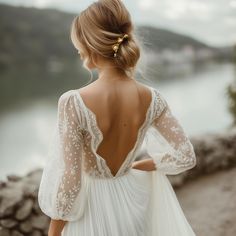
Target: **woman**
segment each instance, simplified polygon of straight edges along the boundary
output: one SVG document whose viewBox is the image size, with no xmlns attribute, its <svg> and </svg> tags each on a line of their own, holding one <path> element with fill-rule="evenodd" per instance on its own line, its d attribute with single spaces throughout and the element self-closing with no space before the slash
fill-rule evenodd
<svg viewBox="0 0 236 236">
<path fill-rule="evenodd" d="M 140 55 L 140 49 L 134 36 L 133 27 L 129 13 L 120 0 L 99 0 L 80 13 L 73 21 L 71 31 L 72 41 L 84 62 L 83 66 L 89 70 L 94 68 L 98 70 L 98 80 L 82 88 L 70 90 L 62 94 L 58 101 L 57 123 L 50 152 L 50 158 L 44 169 L 38 194 L 40 209 L 51 218 L 48 236 L 190 236 L 195 235 L 185 217 L 172 188 L 166 176 L 168 174 L 174 175 L 192 168 L 196 165 L 196 158 L 192 144 L 177 120 L 173 115 L 167 102 L 157 89 L 138 82 L 134 79 L 134 71 Z M 148 151 L 142 160 L 134 161 L 144 143 Z"/>
</svg>

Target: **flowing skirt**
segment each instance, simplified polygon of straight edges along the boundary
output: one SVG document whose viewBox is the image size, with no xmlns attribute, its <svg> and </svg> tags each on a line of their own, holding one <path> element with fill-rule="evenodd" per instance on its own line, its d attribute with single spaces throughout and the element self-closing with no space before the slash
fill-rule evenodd
<svg viewBox="0 0 236 236">
<path fill-rule="evenodd" d="M 172 187 L 166 176 L 156 171 L 149 172 L 134 169 L 130 169 L 128 173 L 120 177 L 104 179 L 86 176 L 86 202 L 83 216 L 76 221 L 67 222 L 62 232 L 62 236 L 195 236 L 183 213 Z"/>
</svg>

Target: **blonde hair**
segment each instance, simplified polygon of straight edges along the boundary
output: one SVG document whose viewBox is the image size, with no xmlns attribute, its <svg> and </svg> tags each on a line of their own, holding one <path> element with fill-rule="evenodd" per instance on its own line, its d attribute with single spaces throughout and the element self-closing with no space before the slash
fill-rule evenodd
<svg viewBox="0 0 236 236">
<path fill-rule="evenodd" d="M 136 36 L 134 32 L 134 27 L 132 23 L 130 14 L 121 0 L 98 0 L 90 5 L 89 7 L 82 11 L 79 15 L 74 18 L 71 27 L 71 39 L 75 47 L 81 49 L 85 57 L 84 60 L 84 66 L 91 74 L 91 71 L 85 65 L 87 63 L 91 61 L 96 66 L 96 56 L 99 56 L 110 61 L 112 65 L 124 71 L 127 75 L 132 77 L 135 71 L 136 65 L 140 57 L 140 46 L 137 42 Z M 117 43 L 118 37 L 122 38 L 124 34 L 128 34 L 128 38 L 124 40 L 120 43 L 116 58 L 114 56 L 114 51 L 112 46 Z"/>
</svg>

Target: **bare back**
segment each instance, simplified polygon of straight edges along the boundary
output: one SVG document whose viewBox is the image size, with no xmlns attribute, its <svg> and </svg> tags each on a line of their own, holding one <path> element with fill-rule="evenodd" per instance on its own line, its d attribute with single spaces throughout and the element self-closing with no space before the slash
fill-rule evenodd
<svg viewBox="0 0 236 236">
<path fill-rule="evenodd" d="M 113 175 L 115 175 L 126 158 L 128 154 L 133 148 L 136 142 L 139 130 L 145 120 L 147 110 L 150 105 L 152 97 L 151 92 L 145 85 L 133 80 L 125 80 L 123 81 L 119 81 L 108 83 L 97 81 L 94 82 L 89 85 L 79 89 L 80 95 L 86 107 L 95 115 L 98 127 L 103 134 L 103 138 L 97 150 L 97 154 L 101 156 L 105 160 Z"/>
</svg>

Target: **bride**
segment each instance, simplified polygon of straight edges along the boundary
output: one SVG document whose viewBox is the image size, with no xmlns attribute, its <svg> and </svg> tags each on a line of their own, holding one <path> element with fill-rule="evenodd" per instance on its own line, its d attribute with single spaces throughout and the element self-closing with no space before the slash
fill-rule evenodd
<svg viewBox="0 0 236 236">
<path fill-rule="evenodd" d="M 173 114 L 165 98 L 157 89 L 139 82 L 134 78 L 136 65 L 140 57 L 140 47 L 134 33 L 134 27 L 129 13 L 121 0 L 100 0 L 93 3 L 78 16 L 73 19 L 71 30 L 71 38 L 83 61 L 83 65 L 87 70 L 95 69 L 99 72 L 97 80 L 79 89 L 72 89 L 61 94 L 58 100 L 57 118 L 48 157 L 47 163 L 44 168 L 39 188 L 38 197 L 39 206 L 44 213 L 51 218 L 48 234 L 50 236 L 189 236 L 195 235 L 183 212 L 172 187 L 166 175 L 175 175 L 193 168 L 196 164 L 196 156 L 192 145 L 187 135 Z M 137 160 L 143 146 L 146 151 L 141 159 Z"/>
</svg>

